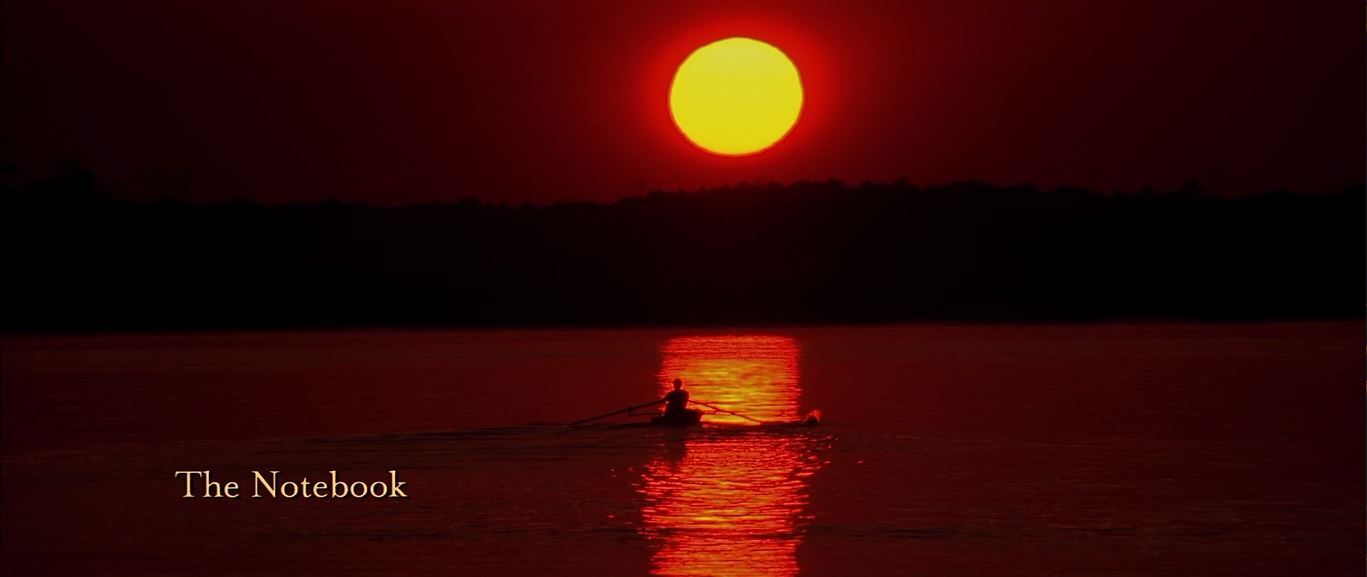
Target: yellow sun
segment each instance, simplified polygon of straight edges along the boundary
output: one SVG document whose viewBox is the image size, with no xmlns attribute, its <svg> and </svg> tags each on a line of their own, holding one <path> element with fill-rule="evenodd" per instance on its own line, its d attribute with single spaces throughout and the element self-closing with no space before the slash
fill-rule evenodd
<svg viewBox="0 0 1367 577">
<path fill-rule="evenodd" d="M 789 132 L 797 121 L 803 102 L 803 89 L 796 66 L 784 53 L 770 44 L 749 38 L 735 37 L 717 41 L 698 48 L 679 66 L 670 88 L 669 105 L 675 124 L 689 140 L 704 150 L 725 156 L 740 156 L 757 153 L 773 146 Z"/>
</svg>

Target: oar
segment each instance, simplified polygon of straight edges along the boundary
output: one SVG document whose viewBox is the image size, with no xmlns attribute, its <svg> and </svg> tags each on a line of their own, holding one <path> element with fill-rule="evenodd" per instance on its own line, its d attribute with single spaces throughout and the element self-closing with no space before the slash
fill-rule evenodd
<svg viewBox="0 0 1367 577">
<path fill-rule="evenodd" d="M 569 426 L 574 426 L 633 411 L 637 409 L 659 404 L 665 401 L 661 399 L 635 405 L 596 416 L 569 423 Z"/>
<path fill-rule="evenodd" d="M 699 401 L 692 401 L 692 403 L 713 409 L 715 411 L 735 416 L 761 424 L 768 424 L 768 423 L 742 414 L 720 408 L 710 404 Z"/>
</svg>

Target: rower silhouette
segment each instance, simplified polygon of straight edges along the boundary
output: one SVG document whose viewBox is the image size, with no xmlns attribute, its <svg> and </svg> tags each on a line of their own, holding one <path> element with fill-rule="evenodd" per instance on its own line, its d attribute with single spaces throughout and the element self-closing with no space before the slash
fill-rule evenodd
<svg viewBox="0 0 1367 577">
<path fill-rule="evenodd" d="M 683 382 L 680 378 L 673 379 L 673 390 L 664 395 L 663 400 L 666 404 L 664 413 L 666 417 L 684 417 L 687 413 L 687 406 L 689 399 L 689 392 L 683 389 Z"/>
<path fill-rule="evenodd" d="M 704 412 L 693 409 L 688 409 L 689 393 L 683 389 L 683 380 L 675 378 L 673 382 L 673 390 L 667 393 L 660 399 L 653 403 L 665 403 L 665 409 L 662 413 L 652 418 L 651 422 L 655 425 L 676 426 L 695 426 L 700 424 Z"/>
</svg>

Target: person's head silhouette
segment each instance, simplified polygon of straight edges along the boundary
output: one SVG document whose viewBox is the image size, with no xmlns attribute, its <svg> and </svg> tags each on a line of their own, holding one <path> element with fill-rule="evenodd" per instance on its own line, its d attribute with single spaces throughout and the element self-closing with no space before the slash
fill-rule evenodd
<svg viewBox="0 0 1367 577">
<path fill-rule="evenodd" d="M 673 380 L 673 386 L 674 390 L 679 390 L 681 389 L 683 385 L 683 381 L 681 379 L 677 378 Z"/>
</svg>

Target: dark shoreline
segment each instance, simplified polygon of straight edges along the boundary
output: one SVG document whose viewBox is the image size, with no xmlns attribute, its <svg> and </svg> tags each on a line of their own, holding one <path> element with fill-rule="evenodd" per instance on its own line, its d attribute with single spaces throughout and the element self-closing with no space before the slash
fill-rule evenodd
<svg viewBox="0 0 1367 577">
<path fill-rule="evenodd" d="M 659 324 L 591 324 L 569 325 L 539 324 L 515 325 L 286 325 L 131 328 L 58 330 L 0 330 L 0 339 L 49 338 L 107 336 L 162 336 L 224 334 L 334 333 L 338 332 L 371 333 L 513 332 L 622 331 L 655 330 L 694 333 L 775 333 L 806 329 L 849 329 L 928 326 L 955 327 L 1019 327 L 1134 325 L 1168 326 L 1181 324 L 1241 326 L 1262 325 L 1360 323 L 1367 331 L 1367 317 L 1323 317 L 1236 318 L 1113 318 L 1080 320 L 1056 319 L 1025 319 L 945 320 L 927 319 L 903 321 L 778 323 L 724 323 L 681 325 Z"/>
<path fill-rule="evenodd" d="M 1362 186 L 1325 194 L 1273 193 L 1233 198 L 1208 195 L 1196 184 L 1174 192 L 1113 195 L 1079 189 L 961 183 L 923 188 L 900 182 L 851 186 L 834 182 L 734 186 L 691 193 L 656 193 L 605 204 L 584 203 L 513 207 L 468 202 L 391 207 L 336 203 L 302 205 L 212 204 L 126 201 L 109 196 L 94 177 L 70 174 L 4 192 L 3 217 L 10 287 L 0 333 L 68 333 L 73 331 L 327 329 L 382 327 L 439 329 L 881 325 L 920 322 L 953 323 L 1244 322 L 1363 318 L 1365 263 Z"/>
</svg>

